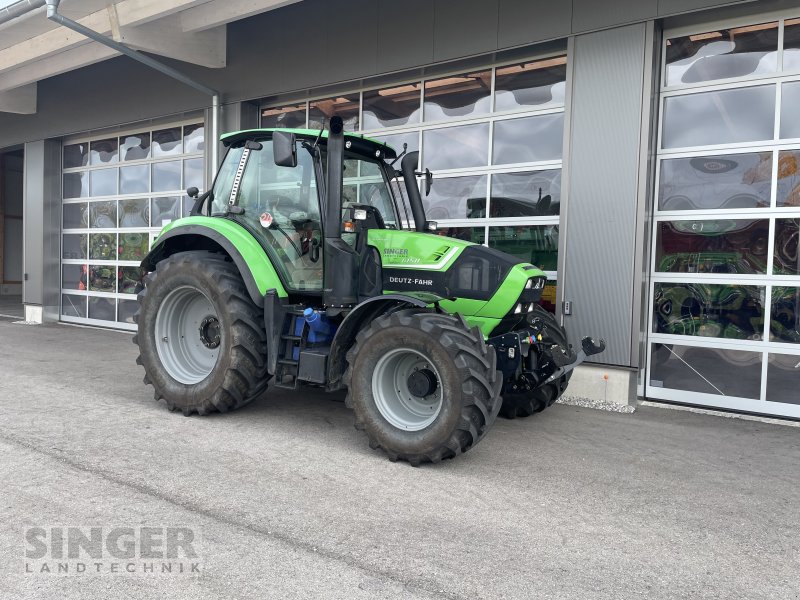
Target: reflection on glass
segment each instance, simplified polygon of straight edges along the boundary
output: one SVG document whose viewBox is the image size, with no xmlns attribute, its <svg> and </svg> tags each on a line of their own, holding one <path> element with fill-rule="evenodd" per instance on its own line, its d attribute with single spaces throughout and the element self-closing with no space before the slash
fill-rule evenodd
<svg viewBox="0 0 800 600">
<path fill-rule="evenodd" d="M 478 176 L 457 177 L 449 178 L 436 178 L 428 196 L 423 198 L 427 218 L 434 221 L 448 219 L 481 218 L 486 217 L 487 176 Z"/>
<path fill-rule="evenodd" d="M 110 233 L 89 234 L 89 258 L 92 260 L 116 260 L 117 254 L 116 234 Z"/>
<path fill-rule="evenodd" d="M 183 164 L 184 170 L 184 188 L 195 187 L 202 190 L 204 187 L 204 161 L 201 157 L 200 158 L 185 160 Z"/>
<path fill-rule="evenodd" d="M 367 130 L 387 127 L 408 125 L 420 122 L 421 102 L 421 86 L 418 82 L 384 89 L 367 91 L 363 92 L 363 129 Z"/>
<path fill-rule="evenodd" d="M 800 287 L 785 287 L 773 286 L 772 291 L 772 297 L 770 331 L 771 341 L 776 342 L 800 344 Z"/>
<path fill-rule="evenodd" d="M 157 192 L 181 190 L 181 173 L 182 165 L 181 161 L 169 161 L 165 162 L 153 163 L 152 168 L 152 191 Z"/>
<path fill-rule="evenodd" d="M 188 196 L 184 196 L 182 200 L 183 208 L 183 217 L 189 216 L 195 202 L 195 199 Z"/>
<path fill-rule="evenodd" d="M 797 168 L 800 163 L 800 150 L 780 151 L 779 156 L 777 194 L 776 202 L 778 207 L 800 207 L 800 170 Z"/>
<path fill-rule="evenodd" d="M 778 23 L 773 22 L 673 38 L 667 41 L 666 56 L 666 71 L 667 85 L 689 84 L 719 79 L 738 77 L 777 71 Z"/>
<path fill-rule="evenodd" d="M 796 404 L 800 404 L 800 393 L 798 393 L 798 381 L 800 381 L 800 355 L 778 354 L 769 353 L 768 358 L 766 400 L 772 402 L 778 402 Z"/>
<path fill-rule="evenodd" d="M 424 85 L 424 121 L 434 121 L 489 113 L 491 106 L 491 70 L 477 72 L 426 81 Z"/>
<path fill-rule="evenodd" d="M 204 139 L 205 137 L 205 132 L 203 124 L 194 124 L 190 125 L 184 126 L 184 152 L 188 154 L 193 153 L 199 153 L 204 151 L 205 147 Z"/>
<path fill-rule="evenodd" d="M 110 169 L 102 169 L 90 171 L 90 196 L 95 197 L 117 195 L 117 187 L 118 169 L 112 168 Z"/>
<path fill-rule="evenodd" d="M 516 225 L 501 227 L 489 227 L 489 248 L 494 248 L 530 263 L 545 271 L 557 271 L 559 225 Z"/>
<path fill-rule="evenodd" d="M 743 351 L 667 344 L 653 344 L 650 374 L 650 386 L 701 393 L 756 399 L 760 399 L 761 373 L 762 358 L 760 353 Z"/>
<path fill-rule="evenodd" d="M 657 272 L 692 273 L 762 274 L 766 273 L 769 235 L 769 220 L 704 220 L 702 221 L 677 221 L 657 223 L 655 268 Z"/>
<path fill-rule="evenodd" d="M 503 67 L 497 67 L 495 83 L 495 111 L 516 110 L 531 107 L 541 108 L 551 105 L 563 105 L 565 100 L 566 74 L 566 57 L 562 56 L 543 60 L 511 65 Z"/>
<path fill-rule="evenodd" d="M 89 272 L 89 291 L 94 291 L 112 293 L 116 293 L 117 273 L 117 267 L 113 265 L 89 265 L 88 274 Z M 90 318 L 100 318 L 107 319 L 104 317 L 91 316 L 91 301 L 97 298 L 90 298 Z"/>
<path fill-rule="evenodd" d="M 780 138 L 784 139 L 795 138 L 800 138 L 800 118 L 798 115 L 797 108 L 800 104 L 800 82 L 782 83 Z"/>
<path fill-rule="evenodd" d="M 153 132 L 152 143 L 153 157 L 170 156 L 183 153 L 182 136 L 182 132 L 180 127 L 176 127 Z"/>
<path fill-rule="evenodd" d="M 138 232 L 134 233 L 119 233 L 119 259 L 129 261 L 141 261 L 149 250 L 149 235 L 145 232 Z"/>
<path fill-rule="evenodd" d="M 63 229 L 82 229 L 88 227 L 88 205 L 85 203 L 79 203 L 75 204 L 63 204 Z"/>
<path fill-rule="evenodd" d="M 265 128 L 306 128 L 306 105 L 304 101 L 303 103 L 288 106 L 269 108 L 262 111 L 261 122 L 261 126 Z"/>
<path fill-rule="evenodd" d="M 493 164 L 505 164 L 552 160 L 561 159 L 562 151 L 564 117 L 563 113 L 499 121 L 495 121 L 493 141 Z"/>
<path fill-rule="evenodd" d="M 85 142 L 77 144 L 67 145 L 63 147 L 63 165 L 65 169 L 86 166 L 88 165 L 88 143 Z"/>
<path fill-rule="evenodd" d="M 70 317 L 86 318 L 87 312 L 86 303 L 87 305 L 87 300 L 86 296 L 69 295 L 65 294 L 62 297 L 62 315 Z"/>
<path fill-rule="evenodd" d="M 483 244 L 485 241 L 485 227 L 440 227 L 436 233 L 440 235 L 478 244 Z"/>
<path fill-rule="evenodd" d="M 86 290 L 86 265 L 66 264 L 62 264 L 62 288 L 66 290 Z"/>
<path fill-rule="evenodd" d="M 92 141 L 90 144 L 90 165 L 98 165 L 110 163 L 116 163 L 118 160 L 118 141 L 116 137 L 111 139 Z"/>
<path fill-rule="evenodd" d="M 490 217 L 500 218 L 557 215 L 560 213 L 561 169 L 556 169 L 539 171 L 497 174 L 492 175 L 490 203 Z"/>
<path fill-rule="evenodd" d="M 117 224 L 117 205 L 116 201 L 102 201 L 100 202 L 93 202 L 90 204 L 89 227 L 94 228 L 105 228 L 107 229 L 116 228 Z"/>
<path fill-rule="evenodd" d="M 488 161 L 489 126 L 485 123 L 430 130 L 423 132 L 423 149 L 425 166 L 432 170 L 486 166 Z"/>
<path fill-rule="evenodd" d="M 393 148 L 398 155 L 403 151 L 403 143 L 407 144 L 407 152 L 419 151 L 419 136 L 418 132 L 411 132 L 382 136 L 379 135 L 369 136 L 388 145 Z M 394 167 L 399 168 L 400 164 L 398 162 Z"/>
<path fill-rule="evenodd" d="M 800 69 L 800 18 L 795 19 L 786 19 L 784 26 L 784 40 L 783 71 L 795 71 Z"/>
<path fill-rule="evenodd" d="M 150 151 L 150 132 L 132 134 L 121 137 L 120 153 L 123 161 L 139 160 L 148 158 Z"/>
<path fill-rule="evenodd" d="M 798 251 L 798 242 L 800 239 L 800 219 L 776 219 L 774 248 L 773 273 L 777 275 L 800 275 L 800 254 Z"/>
<path fill-rule="evenodd" d="M 551 313 L 555 313 L 556 309 L 557 287 L 557 281 L 548 281 L 546 283 L 539 302 L 540 305 Z"/>
<path fill-rule="evenodd" d="M 145 271 L 139 267 L 128 267 L 120 267 L 119 290 L 120 293 L 129 294 L 138 294 L 144 287 L 144 283 Z"/>
<path fill-rule="evenodd" d="M 146 164 L 133 166 L 121 167 L 119 171 L 120 179 L 120 185 L 119 194 L 145 193 L 149 192 L 150 176 L 150 167 Z"/>
<path fill-rule="evenodd" d="M 74 173 L 65 173 L 63 176 L 63 199 L 80 198 L 88 197 L 89 193 L 88 177 L 88 173 L 84 172 L 78 172 Z"/>
<path fill-rule="evenodd" d="M 88 314 L 88 318 L 92 319 L 108 321 L 115 321 L 115 300 L 112 298 L 89 297 L 88 302 L 89 307 Z"/>
<path fill-rule="evenodd" d="M 147 198 L 141 199 L 119 200 L 119 225 L 121 228 L 144 227 L 149 227 L 149 202 Z"/>
<path fill-rule="evenodd" d="M 118 313 L 117 322 L 131 324 L 135 324 L 134 317 L 138 310 L 139 306 L 137 300 L 118 300 Z"/>
<path fill-rule="evenodd" d="M 761 208 L 769 207 L 770 203 L 772 172 L 772 152 L 671 159 L 662 160 L 659 190 L 659 210 L 666 211 Z"/>
<path fill-rule="evenodd" d="M 83 259 L 87 258 L 87 234 L 67 234 L 63 236 L 62 253 L 62 257 L 65 259 Z"/>
<path fill-rule="evenodd" d="M 672 148 L 767 140 L 773 140 L 775 108 L 775 85 L 766 85 L 667 97 L 664 102 L 662 147 Z"/>
<path fill-rule="evenodd" d="M 765 287 L 720 284 L 680 283 L 656 283 L 654 297 L 654 333 L 722 338 L 740 340 L 759 340 L 763 338 L 764 321 Z"/>
<path fill-rule="evenodd" d="M 180 218 L 180 197 L 159 197 L 152 199 L 152 220 L 151 222 L 153 227 L 162 227 L 172 221 Z"/>
<path fill-rule="evenodd" d="M 353 95 L 341 96 L 320 100 L 312 101 L 309 106 L 309 129 L 320 129 L 323 125 L 323 120 L 327 126 L 332 116 L 337 115 L 343 119 L 345 131 L 356 131 L 360 128 L 359 123 L 359 108 L 360 102 L 358 93 Z"/>
</svg>

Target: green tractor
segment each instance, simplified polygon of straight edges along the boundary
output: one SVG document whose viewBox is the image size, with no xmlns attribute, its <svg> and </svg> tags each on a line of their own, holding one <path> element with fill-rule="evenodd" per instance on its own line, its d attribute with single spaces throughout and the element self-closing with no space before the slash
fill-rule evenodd
<svg viewBox="0 0 800 600">
<path fill-rule="evenodd" d="M 329 391 L 347 388 L 346 404 L 354 411 L 356 428 L 365 431 L 373 448 L 382 448 L 391 460 L 403 459 L 414 465 L 450 458 L 469 450 L 487 433 L 499 412 L 508 417 L 526 416 L 550 406 L 566 387 L 573 368 L 587 356 L 603 351 L 605 344 L 585 337 L 580 351 L 574 352 L 561 325 L 537 304 L 547 279 L 537 267 L 483 246 L 435 234 L 436 224 L 427 221 L 417 180 L 418 153 L 401 153 L 363 136 L 344 133 L 341 118 L 332 117 L 328 131 L 261 129 L 228 134 L 221 138 L 228 151 L 211 189 L 200 197 L 196 188 L 187 191 L 196 200 L 190 216 L 166 225 L 141 265 L 148 274 L 139 298 L 137 343 L 146 383 L 155 386 L 155 398 L 188 415 L 233 410 L 261 396 L 270 380 L 275 387 L 319 386 Z M 392 183 L 402 178 L 407 196 Z M 400 172 L 392 166 L 402 157 Z M 424 173 L 428 190 L 432 176 Z"/>
</svg>

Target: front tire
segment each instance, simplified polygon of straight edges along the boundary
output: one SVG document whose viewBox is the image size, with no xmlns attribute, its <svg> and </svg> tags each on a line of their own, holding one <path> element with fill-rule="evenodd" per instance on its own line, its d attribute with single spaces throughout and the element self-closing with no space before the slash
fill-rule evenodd
<svg viewBox="0 0 800 600">
<path fill-rule="evenodd" d="M 141 351 L 137 363 L 145 368 L 144 383 L 153 385 L 155 400 L 164 399 L 170 410 L 178 409 L 185 415 L 229 411 L 249 403 L 265 391 L 268 378 L 266 355 L 266 338 L 261 311 L 251 300 L 238 270 L 226 257 L 215 253 L 194 251 L 177 253 L 158 263 L 155 270 L 146 277 L 144 289 L 139 293 L 138 332 L 134 340 Z"/>
<path fill-rule="evenodd" d="M 551 406 L 566 390 L 571 373 L 569 373 L 552 382 L 544 385 L 526 394 L 504 394 L 503 403 L 499 414 L 506 419 L 513 419 L 519 417 L 527 417 L 542 411 Z"/>
<path fill-rule="evenodd" d="M 484 437 L 495 420 L 501 405 L 502 374 L 496 369 L 496 354 L 486 345 L 478 327 L 470 329 L 462 317 L 425 312 L 401 311 L 377 318 L 357 336 L 356 342 L 347 355 L 348 366 L 343 379 L 348 388 L 347 405 L 355 411 L 355 428 L 366 431 L 371 447 L 383 449 L 391 460 L 405 460 L 416 466 L 423 462 L 435 462 L 454 457 L 470 449 Z"/>
</svg>

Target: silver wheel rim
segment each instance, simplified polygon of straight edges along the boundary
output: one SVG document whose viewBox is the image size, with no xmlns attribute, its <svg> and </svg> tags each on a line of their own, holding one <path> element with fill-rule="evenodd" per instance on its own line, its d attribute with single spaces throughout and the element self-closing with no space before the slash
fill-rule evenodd
<svg viewBox="0 0 800 600">
<path fill-rule="evenodd" d="M 425 356 L 417 351 L 405 348 L 400 348 L 391 351 L 379 359 L 373 372 L 372 383 L 372 390 L 376 405 L 381 415 L 393 426 L 406 431 L 418 431 L 427 427 L 435 421 L 441 411 L 443 403 L 443 394 L 439 372 Z M 408 381 L 411 374 L 423 370 L 431 371 L 436 381 L 436 389 L 426 396 L 416 396 L 409 390 Z"/>
<path fill-rule="evenodd" d="M 155 323 L 156 347 L 161 363 L 169 375 L 178 382 L 185 384 L 195 384 L 205 379 L 213 370 L 218 358 L 222 332 L 216 311 L 207 296 L 195 288 L 187 286 L 171 291 L 160 305 Z"/>
</svg>

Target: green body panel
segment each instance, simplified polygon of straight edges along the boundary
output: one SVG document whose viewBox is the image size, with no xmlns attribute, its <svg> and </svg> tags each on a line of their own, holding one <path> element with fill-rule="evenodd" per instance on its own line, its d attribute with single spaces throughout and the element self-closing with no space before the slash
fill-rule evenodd
<svg viewBox="0 0 800 600">
<path fill-rule="evenodd" d="M 159 234 L 159 238 L 167 233 L 184 227 L 199 226 L 211 229 L 225 237 L 236 249 L 248 267 L 260 292 L 264 294 L 267 290 L 275 289 L 279 297 L 287 297 L 287 293 L 265 251 L 252 235 L 241 226 L 231 220 L 219 217 L 191 216 L 174 221 L 165 226 Z M 154 243 L 154 249 L 159 243 L 157 238 Z"/>
</svg>

